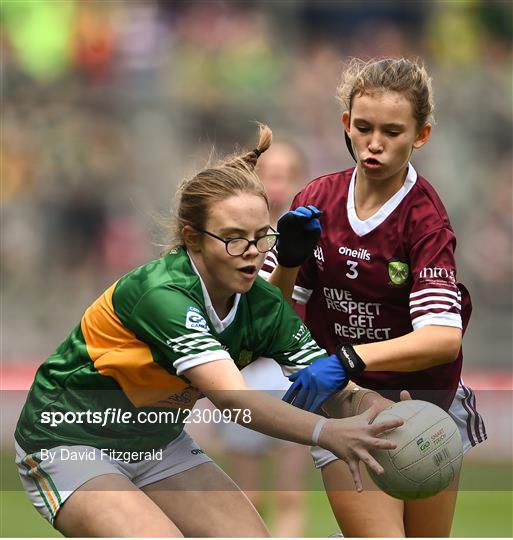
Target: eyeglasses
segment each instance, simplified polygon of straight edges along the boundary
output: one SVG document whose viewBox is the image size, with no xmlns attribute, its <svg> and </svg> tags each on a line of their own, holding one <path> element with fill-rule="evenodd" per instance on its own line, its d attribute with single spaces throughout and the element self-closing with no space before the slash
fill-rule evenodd
<svg viewBox="0 0 513 540">
<path fill-rule="evenodd" d="M 254 245 L 260 253 L 265 253 L 273 249 L 276 244 L 279 233 L 275 231 L 272 227 L 270 227 L 273 232 L 257 238 L 253 240 L 249 240 L 245 238 L 238 238 L 226 239 L 218 236 L 208 231 L 201 229 L 195 229 L 198 231 L 208 235 L 224 243 L 227 253 L 231 256 L 239 256 L 244 254 L 248 250 L 251 245 Z"/>
</svg>

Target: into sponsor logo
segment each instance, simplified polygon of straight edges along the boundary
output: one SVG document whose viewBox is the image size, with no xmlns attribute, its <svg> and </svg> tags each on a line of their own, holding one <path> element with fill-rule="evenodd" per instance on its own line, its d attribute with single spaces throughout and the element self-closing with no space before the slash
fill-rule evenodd
<svg viewBox="0 0 513 540">
<path fill-rule="evenodd" d="M 455 274 L 454 270 L 449 270 L 445 268 L 437 267 L 424 267 L 419 274 L 419 279 L 447 279 L 451 281 L 451 282 L 455 282 Z"/>
</svg>

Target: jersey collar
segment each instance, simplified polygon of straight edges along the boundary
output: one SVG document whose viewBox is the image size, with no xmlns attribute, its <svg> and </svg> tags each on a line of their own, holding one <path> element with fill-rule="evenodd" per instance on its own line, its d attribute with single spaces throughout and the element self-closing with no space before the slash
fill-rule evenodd
<svg viewBox="0 0 513 540">
<path fill-rule="evenodd" d="M 232 308 L 226 317 L 221 320 L 214 309 L 207 289 L 201 276 L 192 259 L 187 252 L 193 270 L 197 275 L 200 282 L 203 294 L 205 307 L 207 314 L 215 329 L 219 333 L 223 332 L 233 321 L 236 315 L 239 302 L 241 297 L 241 293 L 236 293 Z"/>
<path fill-rule="evenodd" d="M 389 215 L 393 212 L 406 196 L 416 183 L 417 177 L 417 172 L 409 162 L 407 175 L 404 183 L 400 189 L 373 215 L 369 218 L 363 221 L 358 218 L 355 208 L 354 194 L 356 174 L 356 168 L 354 169 L 349 186 L 347 201 L 347 213 L 349 222 L 354 232 L 359 236 L 364 236 L 376 228 L 387 219 Z"/>
</svg>

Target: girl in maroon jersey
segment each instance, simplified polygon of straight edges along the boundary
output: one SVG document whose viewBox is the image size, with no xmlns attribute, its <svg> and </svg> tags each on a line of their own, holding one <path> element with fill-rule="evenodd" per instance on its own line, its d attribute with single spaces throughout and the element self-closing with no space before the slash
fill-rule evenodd
<svg viewBox="0 0 513 540">
<path fill-rule="evenodd" d="M 366 62 L 356 59 L 349 64 L 337 94 L 344 108 L 342 119 L 347 145 L 356 162 L 356 168 L 316 178 L 297 195 L 292 205 L 307 219 L 297 220 L 297 210 L 284 214 L 277 227 L 281 234 L 276 260 L 268 257 L 266 271 L 274 270 L 270 280 L 281 288 L 285 296 L 306 304 L 305 320 L 315 340 L 333 354 L 290 377 L 294 383 L 284 399 L 309 410 L 316 410 L 330 395 L 344 387 L 349 380 L 397 401 L 401 389 L 409 390 L 413 398 L 433 401 L 448 410 L 460 428 L 465 451 L 487 438 L 483 423 L 476 410 L 473 392 L 461 382 L 462 336 L 472 309 L 467 290 L 457 282 L 454 257 L 455 239 L 445 208 L 431 185 L 415 171 L 410 162 L 411 154 L 428 142 L 432 128 L 430 118 L 434 107 L 430 79 L 424 67 L 414 60 L 388 58 Z M 376 490 L 365 470 L 364 493 L 353 493 L 351 476 L 345 464 L 323 449 L 313 449 L 314 459 L 322 474 L 333 510 L 345 536 L 433 537 L 450 535 L 458 487 L 458 479 L 446 490 L 433 497 L 415 501 L 400 501 Z M 323 235 L 310 257 L 316 237 L 308 234 L 308 210 L 313 223 L 318 217 L 315 206 L 322 210 Z"/>
</svg>

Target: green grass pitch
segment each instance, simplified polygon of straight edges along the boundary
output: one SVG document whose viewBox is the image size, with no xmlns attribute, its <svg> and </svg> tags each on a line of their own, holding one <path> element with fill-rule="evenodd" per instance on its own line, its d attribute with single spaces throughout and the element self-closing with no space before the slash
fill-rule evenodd
<svg viewBox="0 0 513 540">
<path fill-rule="evenodd" d="M 459 494 L 452 534 L 453 537 L 513 537 L 513 510 L 512 469 L 510 464 L 485 465 L 469 462 L 464 465 L 462 480 L 463 489 Z M 3 451 L 0 463 L 0 473 L 2 488 L 0 492 L 0 537 L 56 537 L 61 536 L 33 509 L 18 483 L 12 451 Z M 308 493 L 307 537 L 327 537 L 339 529 L 332 514 L 325 493 L 320 489 L 319 473 L 312 471 L 311 489 Z M 272 520 L 272 509 L 267 505 L 263 515 L 266 520 Z M 488 488 L 492 486 L 498 487 L 481 491 L 473 490 L 480 486 Z"/>
</svg>

